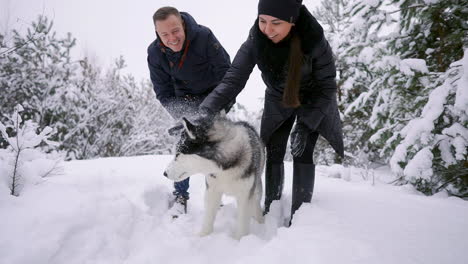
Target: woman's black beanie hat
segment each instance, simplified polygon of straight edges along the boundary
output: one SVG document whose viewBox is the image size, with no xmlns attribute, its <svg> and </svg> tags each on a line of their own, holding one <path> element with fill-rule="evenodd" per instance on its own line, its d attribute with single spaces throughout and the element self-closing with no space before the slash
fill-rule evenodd
<svg viewBox="0 0 468 264">
<path fill-rule="evenodd" d="M 265 15 L 269 15 L 291 23 L 295 23 L 299 15 L 299 11 L 302 4 L 302 0 L 260 0 L 258 4 L 258 15 L 264 14 Z"/>
</svg>

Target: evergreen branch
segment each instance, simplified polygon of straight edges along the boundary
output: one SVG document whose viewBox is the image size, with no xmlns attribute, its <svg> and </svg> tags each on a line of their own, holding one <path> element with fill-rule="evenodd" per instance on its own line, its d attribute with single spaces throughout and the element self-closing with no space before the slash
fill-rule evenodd
<svg viewBox="0 0 468 264">
<path fill-rule="evenodd" d="M 419 4 L 421 5 L 417 5 L 409 6 L 405 8 L 403 8 L 396 10 L 388 12 L 386 13 L 388 14 L 392 14 L 403 11 L 408 10 L 413 8 L 426 7 L 429 5 Z"/>
<path fill-rule="evenodd" d="M 462 171 L 458 174 L 454 175 L 443 183 L 440 186 L 435 189 L 434 193 L 436 193 L 447 187 L 450 183 L 452 183 L 456 181 L 465 175 L 466 175 L 466 171 Z M 438 183 L 440 183 L 444 180 L 439 180 Z"/>
<path fill-rule="evenodd" d="M 38 39 L 37 38 L 36 36 L 39 32 L 40 34 L 39 26 L 42 24 L 38 23 L 34 29 L 34 32 L 31 37 L 27 36 L 27 41 L 21 44 L 10 48 L 2 52 L 0 52 L 0 57 L 2 57 L 6 56 L 11 53 L 22 48 L 28 44 Z"/>
<path fill-rule="evenodd" d="M 31 37 L 32 38 L 28 38 L 28 40 L 23 43 L 22 44 L 8 49 L 2 52 L 0 52 L 0 56 L 6 56 L 11 53 L 15 51 L 20 49 L 25 46 L 29 43 L 35 40 Z M 35 32 L 34 34 L 36 34 Z M 34 35 L 33 36 L 34 38 Z"/>
<path fill-rule="evenodd" d="M 390 184 L 394 184 L 403 185 L 403 184 L 407 183 L 407 180 L 404 179 L 404 176 L 400 176 L 400 177 L 390 182 L 387 183 Z"/>
<path fill-rule="evenodd" d="M 19 145 L 19 136 L 17 132 L 16 137 L 16 141 L 17 147 L 15 161 L 14 168 L 12 176 L 11 195 L 17 196 L 16 189 L 17 185 L 18 187 L 17 180 L 19 176 L 20 175 L 17 175 L 19 167 L 19 161 L 21 150 L 20 146 Z M 16 131 L 19 131 L 19 114 L 17 111 L 16 116 Z"/>
<path fill-rule="evenodd" d="M 60 175 L 62 174 L 61 167 L 58 166 L 58 164 L 62 161 L 60 160 L 56 160 L 54 164 L 50 169 L 42 175 L 39 177 L 43 178 L 56 175 Z"/>
</svg>

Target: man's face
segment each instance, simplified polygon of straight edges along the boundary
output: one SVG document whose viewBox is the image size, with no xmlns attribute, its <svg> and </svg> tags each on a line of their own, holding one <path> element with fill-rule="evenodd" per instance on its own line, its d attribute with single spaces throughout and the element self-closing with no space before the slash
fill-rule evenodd
<svg viewBox="0 0 468 264">
<path fill-rule="evenodd" d="M 172 50 L 172 51 L 177 52 L 181 51 L 185 40 L 185 34 L 183 25 L 182 21 L 178 17 L 174 15 L 169 15 L 166 20 L 158 21 L 155 22 L 156 31 L 164 45 Z"/>
</svg>

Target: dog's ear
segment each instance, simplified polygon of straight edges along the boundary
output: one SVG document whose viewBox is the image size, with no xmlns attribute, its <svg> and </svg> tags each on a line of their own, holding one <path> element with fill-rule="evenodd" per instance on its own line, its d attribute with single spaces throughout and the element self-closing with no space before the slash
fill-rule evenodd
<svg viewBox="0 0 468 264">
<path fill-rule="evenodd" d="M 225 109 L 222 109 L 217 115 L 218 118 L 226 118 L 226 113 Z"/>
<path fill-rule="evenodd" d="M 179 135 L 183 132 L 184 128 L 183 124 L 179 123 L 176 124 L 176 125 L 168 129 L 167 131 L 170 136 L 176 137 L 181 136 Z"/>
<path fill-rule="evenodd" d="M 196 126 L 192 124 L 189 120 L 184 117 L 182 117 L 182 123 L 189 137 L 189 138 L 194 139 L 196 138 L 195 135 Z"/>
</svg>

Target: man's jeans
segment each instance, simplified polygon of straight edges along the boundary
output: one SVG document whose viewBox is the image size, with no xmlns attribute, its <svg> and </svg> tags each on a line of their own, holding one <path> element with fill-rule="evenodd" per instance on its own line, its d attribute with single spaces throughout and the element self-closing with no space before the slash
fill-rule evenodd
<svg viewBox="0 0 468 264">
<path fill-rule="evenodd" d="M 189 179 L 191 178 L 188 178 L 184 180 L 179 182 L 175 182 L 174 185 L 175 191 L 172 193 L 176 196 L 178 196 L 180 195 L 187 199 L 189 199 L 189 195 L 188 191 L 189 185 Z"/>
</svg>

